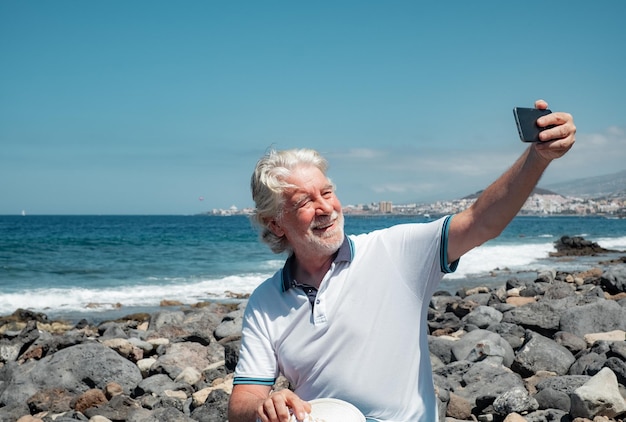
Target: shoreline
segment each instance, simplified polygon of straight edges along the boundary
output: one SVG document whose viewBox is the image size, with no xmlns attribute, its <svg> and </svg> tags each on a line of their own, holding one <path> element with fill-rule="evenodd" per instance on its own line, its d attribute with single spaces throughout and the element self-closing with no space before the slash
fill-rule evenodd
<svg viewBox="0 0 626 422">
<path fill-rule="evenodd" d="M 82 321 L 86 321 L 89 325 L 98 325 L 110 321 L 125 319 L 125 317 L 143 314 L 153 315 L 159 312 L 190 311 L 194 309 L 214 305 L 218 305 L 228 307 L 234 307 L 246 300 L 243 298 L 239 299 L 229 298 L 217 298 L 188 304 L 184 303 L 172 303 L 167 301 L 167 299 L 163 299 L 162 304 L 139 306 L 126 306 L 122 305 L 118 307 L 113 306 L 108 308 L 92 308 L 84 311 L 76 310 L 67 311 L 59 310 L 47 310 L 41 311 L 21 308 L 15 309 L 12 313 L 8 314 L 0 315 L 0 320 L 5 319 L 9 317 L 19 310 L 23 310 L 29 313 L 45 315 L 48 322 L 63 322 L 73 324 L 77 324 Z"/>
</svg>

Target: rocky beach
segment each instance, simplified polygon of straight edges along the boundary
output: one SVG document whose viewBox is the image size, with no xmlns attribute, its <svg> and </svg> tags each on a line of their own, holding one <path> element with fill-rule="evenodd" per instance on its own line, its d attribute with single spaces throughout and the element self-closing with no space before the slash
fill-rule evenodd
<svg viewBox="0 0 626 422">
<path fill-rule="evenodd" d="M 502 286 L 463 288 L 454 293 L 440 291 L 433 297 L 429 311 L 430 350 L 441 421 L 545 422 L 626 421 L 626 256 L 613 253 L 607 260 L 605 250 L 582 238 L 564 237 L 557 242 L 555 256 L 570 260 L 582 256 L 598 258 L 596 267 L 583 272 L 563 272 L 557 268 L 538 272 L 534 280 L 518 279 L 513 273 Z M 95 421 L 226 421 L 228 401 L 240 342 L 241 318 L 247 302 L 244 296 L 228 302 L 205 302 L 189 305 L 164 301 L 156 312 L 132 314 L 97 323 L 84 319 L 73 322 L 51 319 L 45 314 L 22 309 L 0 318 L 0 421 Z M 280 377 L 275 388 L 289 388 L 288 382 Z M 390 349 L 402 346 L 390 343 Z"/>
</svg>

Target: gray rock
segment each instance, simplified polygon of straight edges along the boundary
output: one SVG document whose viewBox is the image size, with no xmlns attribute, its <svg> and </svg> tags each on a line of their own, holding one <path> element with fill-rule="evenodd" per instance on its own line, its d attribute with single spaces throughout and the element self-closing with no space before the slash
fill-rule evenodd
<svg viewBox="0 0 626 422">
<path fill-rule="evenodd" d="M 128 337 L 128 342 L 134 346 L 142 350 L 146 353 L 152 352 L 154 348 L 154 346 L 150 343 L 136 337 L 130 337 L 129 339 Z"/>
<path fill-rule="evenodd" d="M 608 368 L 603 368 L 598 374 L 593 377 L 581 387 L 577 388 L 571 396 L 571 407 L 570 412 L 573 417 L 580 417 L 589 419 L 593 419 L 597 416 L 605 416 L 609 418 L 613 418 L 626 412 L 626 402 L 620 393 L 616 377 L 614 373 Z"/>
<path fill-rule="evenodd" d="M 478 362 L 470 367 L 462 376 L 462 387 L 453 389 L 456 394 L 467 399 L 472 403 L 476 403 L 477 398 L 486 396 L 495 398 L 499 395 L 516 387 L 523 387 L 523 381 L 521 377 L 503 365 L 494 364 L 489 362 Z"/>
<path fill-rule="evenodd" d="M 525 282 L 523 288 L 520 289 L 520 296 L 525 297 L 534 297 L 543 295 L 545 291 L 549 284 L 542 281 L 539 279 L 535 281 L 529 281 Z"/>
<path fill-rule="evenodd" d="M 522 387 L 516 387 L 503 393 L 496 398 L 493 403 L 493 407 L 496 412 L 501 415 L 507 415 L 514 412 L 521 413 L 537 410 L 539 406 L 535 398 L 531 397 L 526 389 Z"/>
<path fill-rule="evenodd" d="M 464 376 L 473 365 L 473 363 L 468 361 L 454 361 L 442 368 L 433 371 L 435 382 L 437 385 L 448 390 L 453 390 L 460 389 L 465 385 Z"/>
<path fill-rule="evenodd" d="M 546 410 L 539 410 L 530 413 L 524 416 L 525 422 L 546 422 L 551 421 L 558 422 L 569 422 L 572 420 L 569 416 L 567 411 L 556 409 L 548 409 Z"/>
<path fill-rule="evenodd" d="M 626 309 L 617 304 L 616 302 L 608 300 L 600 300 L 595 302 L 565 310 L 562 315 L 560 321 L 560 330 L 569 332 L 583 338 L 585 334 L 592 333 L 606 332 L 616 330 L 626 330 Z"/>
<path fill-rule="evenodd" d="M 604 367 L 611 369 L 616 376 L 618 382 L 626 387 L 626 361 L 623 360 L 617 357 L 611 357 L 606 360 Z"/>
<path fill-rule="evenodd" d="M 452 345 L 452 352 L 454 357 L 459 361 L 463 360 L 478 361 L 483 359 L 490 358 L 508 367 L 513 362 L 514 354 L 510 344 L 499 335 L 493 332 L 486 330 L 478 329 L 466 334 L 459 340 Z"/>
<path fill-rule="evenodd" d="M 73 346 L 59 351 L 38 361 L 27 362 L 22 365 L 13 367 L 6 374 L 4 390 L 0 392 L 0 403 L 11 403 L 22 402 L 40 390 L 57 387 L 66 390 L 71 393 L 81 393 L 91 388 L 97 388 L 104 389 L 107 383 L 112 382 L 118 383 L 126 393 L 131 392 L 142 379 L 141 373 L 135 364 L 125 359 L 110 349 L 98 343 L 93 342 Z"/>
<path fill-rule="evenodd" d="M 593 352 L 590 351 L 579 356 L 578 359 L 573 363 L 568 371 L 570 375 L 588 375 L 592 376 L 598 373 L 603 366 L 606 360 L 606 355 Z"/>
<path fill-rule="evenodd" d="M 151 394 L 157 396 L 162 395 L 165 390 L 175 390 L 177 387 L 179 385 L 168 376 L 164 374 L 156 374 L 143 379 L 138 385 L 136 391 L 137 395 Z"/>
<path fill-rule="evenodd" d="M 120 324 L 114 323 L 108 323 L 103 333 L 101 334 L 100 339 L 104 340 L 105 339 L 111 339 L 118 338 L 127 339 L 128 337 L 127 333 L 123 330 Z"/>
<path fill-rule="evenodd" d="M 491 298 L 491 294 L 489 293 L 477 293 L 466 296 L 464 299 L 464 302 L 469 303 L 473 305 L 468 309 L 472 310 L 475 306 L 486 306 L 488 305 Z"/>
<path fill-rule="evenodd" d="M 430 336 L 428 338 L 429 349 L 432 354 L 436 356 L 445 364 L 449 364 L 453 360 L 452 347 L 457 341 L 446 338 Z"/>
<path fill-rule="evenodd" d="M 609 352 L 611 347 L 611 343 L 610 341 L 602 340 L 596 340 L 590 348 L 589 351 L 592 352 L 599 354 L 605 355 Z"/>
<path fill-rule="evenodd" d="M 175 408 L 171 407 L 169 408 L 160 408 L 152 410 L 142 409 L 133 410 L 128 416 L 125 422 L 164 422 L 162 421 L 171 422 L 197 422 L 186 415 L 181 411 Z"/>
<path fill-rule="evenodd" d="M 463 300 L 458 296 L 452 296 L 449 294 L 435 294 L 431 299 L 430 303 L 430 307 L 435 310 L 443 312 L 447 310 L 451 309 L 451 305 L 457 303 L 461 302 Z"/>
<path fill-rule="evenodd" d="M 25 350 L 41 336 L 40 332 L 37 328 L 35 320 L 29 320 L 24 328 L 13 336 L 9 333 L 5 332 L 4 337 L 0 339 L 0 363 L 8 362 L 17 360 L 21 352 Z"/>
<path fill-rule="evenodd" d="M 578 288 L 578 291 L 583 295 L 582 297 L 588 302 L 586 303 L 591 303 L 595 302 L 599 300 L 605 300 L 605 293 L 602 288 L 598 286 L 588 285 L 583 285 Z"/>
<path fill-rule="evenodd" d="M 151 316 L 149 326 L 149 330 L 157 331 L 167 325 L 180 325 L 183 323 L 185 316 L 182 311 L 160 311 L 155 313 Z"/>
<path fill-rule="evenodd" d="M 214 333 L 215 330 L 223 319 L 221 309 L 216 309 L 215 306 L 207 306 L 209 307 L 200 308 L 186 314 L 183 325 L 189 333 L 184 339 L 186 341 L 194 341 L 203 345 L 207 345 L 216 340 Z"/>
<path fill-rule="evenodd" d="M 437 356 L 431 353 L 429 355 L 431 366 L 433 370 L 443 368 L 446 364 L 440 360 Z"/>
<path fill-rule="evenodd" d="M 22 416 L 30 414 L 29 408 L 24 400 L 23 402 L 0 403 L 4 406 L 0 406 L 0 421 L 5 422 L 11 422 L 16 421 L 22 417 Z"/>
<path fill-rule="evenodd" d="M 41 357 L 50 355 L 60 350 L 80 344 L 91 341 L 85 333 L 74 330 L 66 332 L 64 335 L 54 335 L 54 336 L 47 332 L 41 332 L 39 338 L 21 355 L 24 356 L 33 352 L 37 349 L 43 353 Z"/>
<path fill-rule="evenodd" d="M 238 309 L 229 313 L 224 317 L 222 321 L 217 327 L 214 332 L 214 336 L 218 341 L 225 338 L 237 335 L 241 333 L 243 318 L 244 309 Z"/>
<path fill-rule="evenodd" d="M 186 399 L 182 400 L 181 398 L 175 397 L 171 397 L 167 395 L 163 395 L 158 398 L 153 407 L 153 410 L 169 408 L 173 408 L 181 412 L 185 413 L 186 407 Z"/>
<path fill-rule="evenodd" d="M 195 308 L 185 311 L 163 311 L 152 317 L 149 329 L 150 333 L 150 338 L 161 337 L 169 339 L 172 343 L 187 342 L 194 342 L 206 346 L 210 344 L 216 340 L 213 334 L 214 331 L 222 319 L 226 308 L 222 305 L 214 304 Z"/>
<path fill-rule="evenodd" d="M 530 376 L 542 370 L 555 372 L 559 375 L 567 374 L 570 367 L 575 361 L 575 359 L 571 352 L 564 347 L 552 340 L 539 334 L 529 331 L 527 334 L 525 343 L 517 352 L 511 368 L 522 375 L 523 377 Z"/>
<path fill-rule="evenodd" d="M 612 294 L 616 294 L 622 292 L 626 292 L 626 265 L 624 264 L 609 267 L 601 276 L 600 281 L 604 289 L 608 292 Z"/>
<path fill-rule="evenodd" d="M 235 340 L 228 342 L 224 343 L 224 350 L 225 366 L 226 370 L 230 373 L 234 372 L 238 361 L 239 356 L 239 352 L 241 345 L 241 340 Z"/>
<path fill-rule="evenodd" d="M 185 342 L 183 343 L 177 343 L 169 344 L 164 347 L 165 353 L 157 358 L 157 361 L 152 365 L 151 370 L 157 373 L 167 374 L 170 378 L 174 379 L 187 367 L 191 367 L 200 372 L 205 368 L 212 364 L 220 361 L 224 359 L 224 349 L 222 345 L 215 343 L 208 346 L 192 342 Z"/>
<path fill-rule="evenodd" d="M 610 357 L 614 356 L 626 361 L 626 341 L 617 341 L 615 342 L 611 342 L 610 347 Z"/>
<path fill-rule="evenodd" d="M 569 412 L 571 404 L 570 395 L 563 392 L 555 390 L 551 388 L 546 388 L 533 395 L 538 404 L 540 409 L 558 409 L 567 412 Z"/>
<path fill-rule="evenodd" d="M 119 395 L 111 398 L 111 400 L 98 406 L 88 408 L 84 412 L 85 415 L 91 419 L 97 416 L 101 416 L 113 421 L 124 421 L 128 419 L 128 415 L 134 410 L 140 408 L 139 403 L 127 396 L 123 395 Z"/>
<path fill-rule="evenodd" d="M 556 306 L 556 301 L 540 301 L 515 308 L 509 311 L 504 313 L 502 321 L 519 325 L 534 330 L 538 329 L 547 330 L 558 330 L 561 317 L 561 309 Z"/>
<path fill-rule="evenodd" d="M 536 281 L 539 281 L 545 283 L 552 283 L 555 281 L 557 273 L 555 269 L 547 269 L 539 272 L 537 276 Z"/>
<path fill-rule="evenodd" d="M 566 394 L 569 396 L 573 391 L 586 383 L 592 377 L 581 375 L 566 375 L 562 376 L 557 376 L 544 379 L 537 383 L 536 387 L 539 392 L 545 389 L 552 389 Z"/>
<path fill-rule="evenodd" d="M 500 335 L 504 340 L 506 340 L 513 349 L 517 349 L 523 344 L 525 336 L 525 329 L 518 325 L 510 323 L 504 322 L 499 323 L 491 325 L 486 329 Z"/>
<path fill-rule="evenodd" d="M 429 309 L 428 324 L 431 332 L 435 332 L 440 331 L 447 334 L 451 333 L 460 329 L 463 325 L 459 317 L 455 313 L 451 312 L 440 313 Z"/>
<path fill-rule="evenodd" d="M 153 415 L 152 411 L 147 408 L 142 407 L 137 409 L 133 409 L 128 413 L 127 417 L 126 422 L 160 422 Z"/>
<path fill-rule="evenodd" d="M 193 419 L 186 415 L 181 411 L 174 408 L 169 407 L 169 408 L 156 409 L 153 413 L 157 421 L 178 422 L 195 422 Z"/>
<path fill-rule="evenodd" d="M 476 308 L 463 318 L 462 321 L 468 324 L 472 324 L 480 328 L 486 328 L 490 325 L 500 323 L 503 317 L 502 313 L 491 307 L 481 305 Z"/>
<path fill-rule="evenodd" d="M 192 411 L 191 416 L 193 420 L 201 422 L 228 422 L 228 407 L 229 395 L 221 389 L 216 389 L 210 393 L 203 405 Z"/>
<path fill-rule="evenodd" d="M 22 344 L 18 342 L 13 341 L 9 341 L 3 338 L 0 342 L 0 363 L 4 363 L 9 362 L 16 361 L 19 355 L 22 348 Z"/>
<path fill-rule="evenodd" d="M 584 339 L 573 334 L 565 331 L 559 331 L 553 337 L 556 342 L 570 351 L 574 355 L 587 348 L 587 344 Z"/>
<path fill-rule="evenodd" d="M 574 286 L 569 283 L 557 280 L 548 287 L 545 292 L 543 299 L 553 300 L 556 299 L 560 299 L 572 296 L 576 294 Z"/>
<path fill-rule="evenodd" d="M 604 248 L 603 248 L 596 243 L 585 239 L 579 236 L 562 236 L 560 239 L 554 242 L 555 247 L 557 252 L 552 253 L 549 255 L 554 257 L 561 256 L 585 256 L 587 255 L 594 256 L 600 253 L 605 253 L 610 251 Z"/>
</svg>

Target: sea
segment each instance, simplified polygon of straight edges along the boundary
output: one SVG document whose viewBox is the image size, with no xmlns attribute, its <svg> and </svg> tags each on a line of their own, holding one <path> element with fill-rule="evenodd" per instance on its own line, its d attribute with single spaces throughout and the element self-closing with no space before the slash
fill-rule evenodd
<svg viewBox="0 0 626 422">
<path fill-rule="evenodd" d="M 246 215 L 221 216 L 201 215 L 177 216 L 86 216 L 0 215 L 0 315 L 8 315 L 21 308 L 46 314 L 49 318 L 99 321 L 136 312 L 150 312 L 158 309 L 163 300 L 192 304 L 205 301 L 232 301 L 252 292 L 254 288 L 282 267 L 286 256 L 273 254 L 258 238 L 257 232 Z M 569 217 L 516 217 L 499 237 L 471 251 L 462 258 L 456 272 L 444 277 L 440 289 L 455 293 L 459 288 L 483 285 L 491 287 L 503 284 L 509 277 L 532 278 L 541 270 L 550 269 L 575 272 L 598 266 L 600 261 L 626 255 L 618 252 L 606 256 L 568 259 L 550 257 L 555 241 L 564 235 L 584 237 L 608 249 L 626 251 L 626 219 L 610 219 L 599 217 Z M 364 216 L 345 215 L 346 234 L 364 233 L 398 224 L 431 221 L 425 217 L 392 215 Z"/>
</svg>

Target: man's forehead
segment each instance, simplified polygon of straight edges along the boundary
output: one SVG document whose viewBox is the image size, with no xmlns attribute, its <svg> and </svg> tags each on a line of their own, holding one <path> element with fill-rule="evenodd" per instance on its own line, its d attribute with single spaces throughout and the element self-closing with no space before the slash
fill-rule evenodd
<svg viewBox="0 0 626 422">
<path fill-rule="evenodd" d="M 309 183 L 298 185 L 293 184 L 288 187 L 284 190 L 284 194 L 288 196 L 303 195 L 307 195 L 313 192 L 320 190 L 324 190 L 333 187 L 332 183 L 326 177 L 322 183 Z"/>
</svg>

